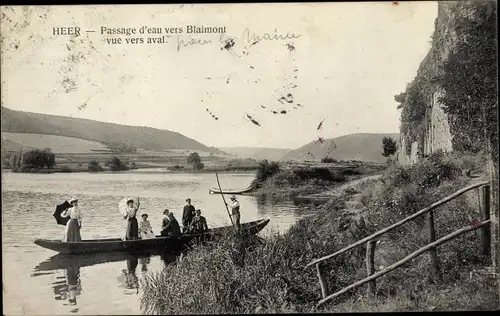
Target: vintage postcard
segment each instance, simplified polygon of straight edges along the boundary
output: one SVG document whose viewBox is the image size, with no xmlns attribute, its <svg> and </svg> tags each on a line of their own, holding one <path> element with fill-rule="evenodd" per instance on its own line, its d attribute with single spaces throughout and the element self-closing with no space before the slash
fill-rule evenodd
<svg viewBox="0 0 500 316">
<path fill-rule="evenodd" d="M 284 3 L 13 6 L 1 6 L 2 265 L 3 311 L 5 315 L 70 315 L 205 314 L 493 310 L 499 308 L 498 203 L 497 1 Z"/>
</svg>

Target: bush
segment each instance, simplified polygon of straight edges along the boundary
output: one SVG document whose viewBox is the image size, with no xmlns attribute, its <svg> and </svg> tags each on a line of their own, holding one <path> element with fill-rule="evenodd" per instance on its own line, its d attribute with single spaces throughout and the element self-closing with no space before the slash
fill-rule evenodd
<svg viewBox="0 0 500 316">
<path fill-rule="evenodd" d="M 101 167 L 99 163 L 100 162 L 95 161 L 97 160 L 93 160 L 88 163 L 88 170 L 91 172 L 96 172 L 103 171 L 102 165 Z"/>
<path fill-rule="evenodd" d="M 266 180 L 266 186 L 274 187 L 293 186 L 297 185 L 297 184 L 301 183 L 301 180 L 293 171 L 289 170 L 285 170 L 279 172 Z"/>
</svg>

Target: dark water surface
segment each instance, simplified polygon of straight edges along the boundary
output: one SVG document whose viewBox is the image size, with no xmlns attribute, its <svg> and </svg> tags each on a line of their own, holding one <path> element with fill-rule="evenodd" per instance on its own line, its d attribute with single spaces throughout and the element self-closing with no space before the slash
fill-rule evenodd
<svg viewBox="0 0 500 316">
<path fill-rule="evenodd" d="M 117 254 L 70 257 L 60 255 L 32 244 L 35 238 L 62 239 L 65 226 L 57 225 L 52 215 L 56 205 L 73 196 L 77 197 L 83 214 L 82 239 L 123 237 L 126 224 L 118 212 L 118 203 L 123 197 L 138 196 L 142 199 L 139 214 L 147 213 L 156 234 L 160 229 L 163 209 L 169 208 L 180 221 L 185 198 L 190 197 L 194 206 L 201 209 L 210 227 L 224 226 L 230 223 L 221 196 L 208 194 L 208 189 L 217 186 L 214 174 L 206 174 L 129 172 L 116 174 L 111 173 L 93 174 L 84 173 L 62 174 L 26 174 L 2 173 L 2 230 L 3 278 L 3 307 L 5 315 L 104 314 L 141 314 L 139 300 L 141 293 L 140 280 L 146 271 L 158 271 L 176 259 L 173 255 L 152 255 L 139 258 L 131 255 Z M 266 235 L 273 231 L 285 231 L 300 218 L 309 214 L 299 211 L 292 202 L 284 202 L 277 205 L 249 196 L 240 196 L 242 223 L 268 217 L 272 221 L 260 235 Z M 219 174 L 223 188 L 246 188 L 255 176 L 248 174 Z"/>
</svg>

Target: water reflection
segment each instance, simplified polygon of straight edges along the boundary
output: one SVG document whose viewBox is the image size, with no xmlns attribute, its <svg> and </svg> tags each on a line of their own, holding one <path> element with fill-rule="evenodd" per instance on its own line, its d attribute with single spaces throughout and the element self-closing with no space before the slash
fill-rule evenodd
<svg viewBox="0 0 500 316">
<path fill-rule="evenodd" d="M 117 278 L 120 284 L 120 286 L 128 290 L 135 290 L 135 294 L 138 294 L 139 288 L 139 283 L 138 278 L 136 273 L 137 265 L 138 267 L 139 258 L 135 256 L 131 256 L 126 259 L 126 269 L 122 269 L 122 274 Z M 131 292 L 125 294 L 132 294 Z"/>
<path fill-rule="evenodd" d="M 52 283 L 55 301 L 63 301 L 63 306 L 70 306 L 70 312 L 75 313 L 79 312 L 78 303 L 78 298 L 81 294 L 82 290 L 81 277 L 81 268 L 87 267 L 99 264 L 103 264 L 115 262 L 123 262 L 125 267 L 116 278 L 118 281 L 118 286 L 124 289 L 126 295 L 138 294 L 139 290 L 139 278 L 137 273 L 137 269 L 140 262 L 140 272 L 143 274 L 147 273 L 152 257 L 159 256 L 164 265 L 167 266 L 175 262 L 179 254 L 170 252 L 167 253 L 152 252 L 148 253 L 137 254 L 121 253 L 112 253 L 88 255 L 71 255 L 57 254 L 38 264 L 31 275 L 33 277 L 41 276 L 49 274 L 57 274 L 56 281 Z"/>
<path fill-rule="evenodd" d="M 70 312 L 74 313 L 78 312 L 77 298 L 81 293 L 82 288 L 81 284 L 80 275 L 80 268 L 77 266 L 68 266 L 65 270 L 65 276 L 56 278 L 59 280 L 53 283 L 53 289 L 55 296 L 55 300 L 59 300 L 68 301 L 62 304 L 66 306 L 71 306 Z"/>
</svg>

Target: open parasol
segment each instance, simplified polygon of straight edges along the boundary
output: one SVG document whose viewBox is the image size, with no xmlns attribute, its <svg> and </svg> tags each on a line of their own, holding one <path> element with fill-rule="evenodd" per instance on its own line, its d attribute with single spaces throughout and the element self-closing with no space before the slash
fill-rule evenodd
<svg viewBox="0 0 500 316">
<path fill-rule="evenodd" d="M 69 219 L 69 217 L 65 218 L 61 216 L 62 213 L 69 208 L 73 207 L 72 206 L 68 201 L 65 201 L 65 202 L 61 204 L 56 206 L 56 209 L 53 215 L 55 217 L 57 224 L 62 225 L 66 225 Z"/>
<path fill-rule="evenodd" d="M 127 214 L 127 210 L 128 206 L 127 205 L 127 201 L 132 200 L 134 201 L 135 205 L 136 206 L 137 206 L 138 200 L 138 198 L 126 197 L 121 200 L 118 205 L 118 209 L 120 213 L 122 216 L 126 216 Z"/>
</svg>

